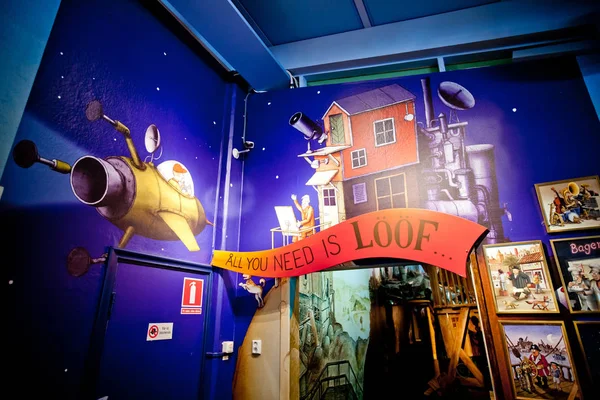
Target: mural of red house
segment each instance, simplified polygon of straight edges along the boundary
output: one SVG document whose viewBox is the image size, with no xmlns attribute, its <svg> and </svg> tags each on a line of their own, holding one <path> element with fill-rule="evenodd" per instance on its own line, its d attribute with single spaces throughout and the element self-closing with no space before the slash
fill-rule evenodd
<svg viewBox="0 0 600 400">
<path fill-rule="evenodd" d="M 419 162 L 415 113 L 414 95 L 397 84 L 393 84 L 334 101 L 323 116 L 325 131 L 329 133 L 325 147 L 310 154 L 299 155 L 305 157 L 311 155 L 319 163 L 313 176 L 306 184 L 315 187 L 319 194 L 319 208 L 322 223 L 334 224 L 340 221 L 366 212 L 383 209 L 417 206 L 419 198 L 416 182 L 416 166 Z"/>
</svg>

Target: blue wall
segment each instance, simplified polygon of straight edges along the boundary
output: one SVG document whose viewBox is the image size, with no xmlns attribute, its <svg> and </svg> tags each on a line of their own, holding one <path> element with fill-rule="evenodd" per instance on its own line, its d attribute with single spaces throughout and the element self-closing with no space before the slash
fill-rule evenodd
<svg viewBox="0 0 600 400">
<path fill-rule="evenodd" d="M 496 172 L 499 188 L 500 205 L 506 203 L 512 215 L 512 222 L 503 216 L 503 226 L 506 237 L 513 241 L 541 239 L 548 245 L 550 238 L 567 236 L 563 234 L 546 235 L 534 187 L 538 183 L 594 175 L 600 171 L 597 150 L 600 146 L 599 121 L 575 57 L 564 57 L 550 60 L 523 62 L 503 66 L 447 72 L 430 75 L 435 117 L 442 112 L 448 114 L 448 107 L 441 103 L 436 91 L 440 81 L 454 81 L 464 86 L 474 95 L 476 103 L 472 109 L 458 112 L 459 120 L 468 122 L 466 144 L 491 144 L 495 146 Z M 301 111 L 318 122 L 333 101 L 376 88 L 396 83 L 416 95 L 416 121 L 425 122 L 423 97 L 420 80 L 424 75 L 403 78 L 275 91 L 250 97 L 247 138 L 256 142 L 257 149 L 249 154 L 245 165 L 242 232 L 253 232 L 242 236 L 241 248 L 245 251 L 270 249 L 271 241 L 269 229 L 278 225 L 273 207 L 277 205 L 291 205 L 290 193 L 309 193 L 316 205 L 316 192 L 305 184 L 314 172 L 305 161 L 297 156 L 305 151 L 307 145 L 301 133 L 289 125 L 289 118 L 296 112 Z M 568 142 L 576 151 L 567 151 L 564 147 Z"/>
<path fill-rule="evenodd" d="M 214 247 L 237 246 L 237 240 L 241 186 L 241 165 L 228 159 L 229 137 L 241 137 L 242 117 L 238 111 L 244 97 L 235 85 L 226 82 L 140 2 L 132 0 L 108 2 L 98 0 L 82 2 L 73 0 L 62 2 L 14 142 L 27 139 L 35 142 L 42 157 L 62 160 L 72 164 L 85 154 L 98 157 L 127 156 L 128 151 L 122 136 L 104 121 L 89 122 L 85 114 L 86 104 L 95 98 L 103 102 L 105 114 L 129 126 L 142 160 L 147 156 L 143 143 L 147 126 L 154 123 L 162 133 L 163 155 L 155 164 L 165 160 L 177 160 L 190 170 L 196 195 L 215 227 L 208 226 L 196 237 L 201 251 L 190 253 L 180 241 L 160 241 L 134 235 L 127 249 L 208 264 Z M 8 379 L 27 376 L 37 383 L 22 387 L 23 395 L 41 388 L 48 397 L 75 398 L 81 378 L 102 281 L 102 266 L 96 265 L 82 278 L 74 278 L 68 274 L 65 265 L 70 250 L 78 246 L 85 247 L 94 258 L 100 256 L 108 246 L 117 246 L 122 231 L 100 216 L 96 210 L 79 202 L 72 192 L 68 175 L 59 174 L 38 163 L 26 170 L 17 166 L 10 156 L 0 183 L 5 189 L 0 208 L 3 231 L 8 237 L 0 246 L 5 257 L 3 272 L 8 285 L 7 323 L 13 327 L 6 343 L 10 343 Z M 220 351 L 220 340 L 232 340 L 234 332 L 230 292 L 235 274 L 216 273 L 210 338 L 206 351 Z M 226 363 L 209 361 L 206 371 L 207 389 L 225 396 L 230 391 L 235 358 Z M 228 205 L 224 203 L 225 192 L 229 200 Z"/>
<path fill-rule="evenodd" d="M 430 78 L 435 119 L 441 112 L 449 115 L 449 108 L 437 97 L 437 88 L 442 81 L 456 82 L 468 89 L 475 97 L 475 107 L 457 112 L 461 122 L 467 122 L 465 145 L 492 144 L 495 152 L 495 169 L 491 170 L 498 183 L 498 206 L 507 208 L 512 219 L 503 214 L 501 221 L 503 236 L 499 242 L 541 240 L 548 256 L 552 256 L 549 239 L 597 235 L 598 229 L 546 234 L 534 184 L 597 175 L 600 171 L 598 152 L 600 148 L 600 122 L 576 59 L 572 56 L 549 60 L 523 62 L 502 66 L 449 72 L 420 76 L 269 92 L 249 97 L 247 138 L 257 143 L 255 149 L 248 154 L 244 168 L 241 251 L 253 251 L 271 249 L 271 228 L 278 226 L 274 206 L 291 205 L 290 194 L 310 194 L 316 210 L 317 195 L 313 188 L 304 185 L 315 172 L 299 155 L 306 151 L 307 143 L 302 134 L 289 125 L 289 118 L 300 111 L 319 123 L 333 101 L 392 84 L 398 84 L 416 96 L 416 122 L 425 123 L 425 115 L 421 78 Z M 423 207 L 425 175 L 418 175 L 429 160 L 421 154 L 415 181 L 407 187 L 409 193 L 420 192 L 420 202 L 409 207 Z M 237 312 L 236 336 L 245 331 L 247 321 Z M 549 257 L 553 286 L 557 290 L 562 285 Z M 573 334 L 570 341 L 576 360 L 581 357 Z M 279 330 L 279 320 L 275 321 L 263 330 Z M 420 149 L 426 148 L 426 138 L 419 136 Z M 353 131 L 354 135 L 373 135 L 373 131 L 365 132 Z M 276 236 L 275 246 L 281 246 L 281 236 Z M 237 304 L 240 308 L 244 297 L 239 295 Z M 370 198 L 371 208 L 375 210 L 374 199 Z M 581 382 L 586 382 L 586 377 L 581 373 Z M 320 147 L 313 141 L 313 149 Z"/>
</svg>

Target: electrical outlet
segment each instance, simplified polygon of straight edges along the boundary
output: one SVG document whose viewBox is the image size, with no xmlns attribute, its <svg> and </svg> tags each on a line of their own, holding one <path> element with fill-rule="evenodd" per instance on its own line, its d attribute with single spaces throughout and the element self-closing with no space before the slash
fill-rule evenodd
<svg viewBox="0 0 600 400">
<path fill-rule="evenodd" d="M 222 342 L 222 352 L 225 353 L 233 353 L 234 343 L 233 341 L 224 341 L 226 342 Z"/>
<path fill-rule="evenodd" d="M 257 354 L 257 355 L 261 354 L 262 348 L 262 341 L 260 340 L 252 340 L 252 354 Z"/>
</svg>

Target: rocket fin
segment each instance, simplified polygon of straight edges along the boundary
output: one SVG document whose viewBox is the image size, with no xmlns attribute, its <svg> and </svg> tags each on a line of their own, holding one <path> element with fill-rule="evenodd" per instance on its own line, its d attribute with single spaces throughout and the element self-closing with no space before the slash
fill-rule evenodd
<svg viewBox="0 0 600 400">
<path fill-rule="evenodd" d="M 199 251 L 200 249 L 198 244 L 185 218 L 181 215 L 166 211 L 162 211 L 157 213 L 163 220 L 179 238 L 183 243 L 189 251 Z"/>
</svg>

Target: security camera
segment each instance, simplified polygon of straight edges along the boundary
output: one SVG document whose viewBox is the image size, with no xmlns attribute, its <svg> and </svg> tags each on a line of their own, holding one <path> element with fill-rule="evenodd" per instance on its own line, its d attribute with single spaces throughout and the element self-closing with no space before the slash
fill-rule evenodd
<svg viewBox="0 0 600 400">
<path fill-rule="evenodd" d="M 249 149 L 255 148 L 254 147 L 254 142 L 250 141 L 244 141 L 243 146 L 244 144 L 244 148 Z"/>
</svg>

